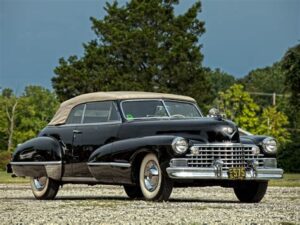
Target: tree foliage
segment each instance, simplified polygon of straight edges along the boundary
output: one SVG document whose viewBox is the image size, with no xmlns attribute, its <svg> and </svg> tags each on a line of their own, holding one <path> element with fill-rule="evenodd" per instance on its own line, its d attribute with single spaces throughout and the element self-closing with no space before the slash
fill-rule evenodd
<svg viewBox="0 0 300 225">
<path fill-rule="evenodd" d="M 1 115 L 0 123 L 1 129 L 0 127 L 0 132 L 2 137 L 0 141 L 0 144 L 2 144 L 6 145 L 6 149 L 9 150 L 13 147 L 13 138 L 15 130 L 15 122 L 16 118 L 17 108 L 19 102 L 17 97 L 16 97 L 11 89 L 9 89 L 5 88 L 4 90 L 3 88 L 2 94 L 0 98 L 0 117 Z"/>
<path fill-rule="evenodd" d="M 262 114 L 259 119 L 259 125 L 257 131 L 258 134 L 267 135 L 274 137 L 281 144 L 285 144 L 290 141 L 290 134 L 286 128 L 289 122 L 288 121 L 288 117 L 283 113 L 279 111 L 277 111 L 276 107 L 268 107 L 263 110 Z"/>
<path fill-rule="evenodd" d="M 287 89 L 291 96 L 290 95 L 289 102 L 289 115 L 293 128 L 297 128 L 300 129 L 300 43 L 292 48 L 289 49 L 284 56 L 282 60 L 282 67 L 284 71 L 285 79 L 285 83 L 287 87 Z"/>
<path fill-rule="evenodd" d="M 220 92 L 218 98 L 216 102 L 221 111 L 225 113 L 228 119 L 232 120 L 237 123 L 238 126 L 250 132 L 256 133 L 257 129 L 257 126 L 259 122 L 257 115 L 259 111 L 259 107 L 253 100 L 248 93 L 244 91 L 244 87 L 239 84 L 235 84 L 224 92 Z"/>
<path fill-rule="evenodd" d="M 39 86 L 27 86 L 21 96 L 16 96 L 11 89 L 4 89 L 0 97 L 0 106 L 1 104 L 0 113 L 0 149 L 6 149 L 10 150 L 18 144 L 36 136 L 41 129 L 49 122 L 56 110 L 58 106 L 58 102 L 55 95 L 49 91 L 49 90 Z"/>
<path fill-rule="evenodd" d="M 243 86 L 239 84 L 235 84 L 224 92 L 219 92 L 219 96 L 216 102 L 221 110 L 225 113 L 227 117 L 237 123 L 238 126 L 254 134 L 267 135 L 275 137 L 280 144 L 284 144 L 289 141 L 290 135 L 286 127 L 288 124 L 288 118 L 283 112 L 277 111 L 276 107 L 268 107 L 263 109 L 262 114 L 260 107 L 254 101 L 251 97 L 248 92 L 245 91 Z"/>
<path fill-rule="evenodd" d="M 295 172 L 299 173 L 300 171 L 300 131 L 294 131 L 292 132 L 291 133 L 291 141 L 286 144 L 279 149 L 278 156 L 278 163 L 281 169 L 282 168 L 283 168 L 285 172 Z"/>
<path fill-rule="evenodd" d="M 244 86 L 246 91 L 251 92 L 270 94 L 274 93 L 279 94 L 283 94 L 286 88 L 284 83 L 285 79 L 285 76 L 281 66 L 281 62 L 275 62 L 272 66 L 268 66 L 263 68 L 260 68 L 250 71 L 248 75 L 238 81 L 238 82 Z M 272 105 L 272 95 L 268 96 L 264 96 L 252 94 L 252 98 L 261 106 L 266 107 Z M 284 104 L 285 98 L 277 97 L 277 104 Z"/>
<path fill-rule="evenodd" d="M 300 43 L 292 48 L 289 49 L 285 55 L 282 60 L 282 68 L 284 69 L 285 73 L 285 83 L 289 89 L 291 93 L 291 104 L 295 106 L 299 109 L 300 109 Z"/>
<path fill-rule="evenodd" d="M 92 28 L 98 38 L 84 44 L 84 57 L 71 56 L 66 60 L 62 58 L 54 71 L 56 75 L 52 80 L 53 86 L 60 100 L 65 100 L 79 94 L 96 91 L 110 91 L 131 90 L 165 92 L 189 95 L 195 97 L 201 105 L 210 99 L 210 82 L 202 66 L 203 55 L 201 53 L 201 45 L 198 40 L 204 32 L 204 23 L 197 18 L 202 6 L 198 1 L 182 15 L 175 15 L 174 7 L 179 1 L 171 1 L 155 0 L 151 1 L 139 0 L 133 0 L 120 7 L 116 2 L 111 4 L 107 3 L 105 9 L 107 15 L 102 19 L 91 18 Z"/>
<path fill-rule="evenodd" d="M 207 71 L 209 74 L 210 81 L 212 86 L 212 92 L 213 98 L 215 98 L 217 97 L 219 92 L 224 91 L 225 91 L 230 88 L 234 83 L 235 85 L 236 80 L 233 76 L 227 73 L 222 71 L 218 68 L 214 70 L 210 70 L 208 67 Z"/>
<path fill-rule="evenodd" d="M 245 91 L 252 92 L 261 92 L 272 93 L 274 92 L 278 94 L 282 94 L 284 92 L 285 88 L 284 82 L 285 78 L 280 62 L 275 62 L 272 66 L 268 66 L 263 68 L 260 68 L 250 71 L 248 75 L 238 81 L 245 87 Z"/>
</svg>

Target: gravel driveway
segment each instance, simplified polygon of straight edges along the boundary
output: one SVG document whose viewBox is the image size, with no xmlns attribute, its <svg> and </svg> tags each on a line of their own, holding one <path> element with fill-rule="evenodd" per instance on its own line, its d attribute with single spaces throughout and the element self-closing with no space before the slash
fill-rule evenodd
<svg viewBox="0 0 300 225">
<path fill-rule="evenodd" d="M 122 187 L 112 186 L 65 185 L 59 192 L 55 201 L 41 201 L 35 200 L 28 185 L 0 185 L 0 224 L 287 224 L 300 224 L 300 188 L 270 187 L 264 199 L 258 204 L 242 204 L 237 201 L 232 190 L 218 187 L 196 188 L 181 188 L 173 189 L 170 201 L 161 203 L 141 201 L 132 201 L 127 198 Z"/>
</svg>

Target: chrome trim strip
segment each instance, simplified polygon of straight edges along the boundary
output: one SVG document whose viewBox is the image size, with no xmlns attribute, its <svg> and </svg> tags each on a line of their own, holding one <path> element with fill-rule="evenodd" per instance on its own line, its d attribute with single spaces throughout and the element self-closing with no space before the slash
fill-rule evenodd
<svg viewBox="0 0 300 225">
<path fill-rule="evenodd" d="M 190 147 L 195 147 L 221 147 L 252 147 L 257 145 L 253 144 L 249 144 L 235 143 L 225 142 L 223 143 L 211 143 L 195 144 Z"/>
<path fill-rule="evenodd" d="M 86 164 L 89 166 L 112 166 L 117 167 L 130 168 L 131 166 L 131 164 L 129 163 L 124 163 L 108 162 L 91 162 Z"/>
<path fill-rule="evenodd" d="M 82 114 L 81 121 L 80 123 L 82 124 L 84 119 L 86 108 L 87 104 L 85 102 Z M 69 115 L 70 117 L 70 114 Z"/>
<path fill-rule="evenodd" d="M 162 103 L 167 113 L 168 117 L 171 117 L 171 115 L 164 101 L 162 99 Z"/>
<path fill-rule="evenodd" d="M 10 162 L 11 165 L 23 166 L 32 165 L 59 165 L 63 162 L 61 161 L 46 161 L 42 162 Z"/>
<path fill-rule="evenodd" d="M 253 134 L 241 128 L 238 128 L 238 130 L 240 133 L 244 133 L 246 136 L 250 136 L 253 135 Z"/>
<path fill-rule="evenodd" d="M 122 123 L 121 120 L 119 121 L 108 122 L 92 123 L 84 123 L 80 124 L 82 123 L 66 124 L 60 125 L 60 127 L 65 127 L 74 126 L 78 127 L 76 126 L 82 126 L 97 125 L 107 125 L 116 124 L 120 124 Z"/>
<path fill-rule="evenodd" d="M 92 177 L 63 177 L 62 176 L 61 181 L 66 182 L 99 182 L 96 178 Z"/>
</svg>

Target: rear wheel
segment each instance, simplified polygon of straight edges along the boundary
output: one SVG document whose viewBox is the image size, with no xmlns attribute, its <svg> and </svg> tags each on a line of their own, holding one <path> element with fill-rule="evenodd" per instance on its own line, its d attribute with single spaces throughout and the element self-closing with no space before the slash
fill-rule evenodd
<svg viewBox="0 0 300 225">
<path fill-rule="evenodd" d="M 124 185 L 124 189 L 127 195 L 130 199 L 141 199 L 143 196 L 143 194 L 140 187 L 138 186 L 128 186 Z"/>
<path fill-rule="evenodd" d="M 257 203 L 261 201 L 265 194 L 268 186 L 268 181 L 259 181 L 261 182 L 253 181 L 246 181 L 248 182 L 243 182 L 242 184 L 235 187 L 234 188 L 234 192 L 236 196 L 241 202 L 250 203 Z"/>
<path fill-rule="evenodd" d="M 143 159 L 140 168 L 139 176 L 139 180 L 141 191 L 143 195 L 146 200 L 165 201 L 167 201 L 169 198 L 171 194 L 173 186 L 173 183 L 171 179 L 165 174 L 161 168 L 158 160 L 156 155 L 152 153 L 148 153 Z"/>
<path fill-rule="evenodd" d="M 34 195 L 36 199 L 43 200 L 49 200 L 54 199 L 59 189 L 59 183 L 56 181 L 52 179 L 45 176 L 44 177 L 32 178 L 30 180 L 31 188 Z"/>
</svg>

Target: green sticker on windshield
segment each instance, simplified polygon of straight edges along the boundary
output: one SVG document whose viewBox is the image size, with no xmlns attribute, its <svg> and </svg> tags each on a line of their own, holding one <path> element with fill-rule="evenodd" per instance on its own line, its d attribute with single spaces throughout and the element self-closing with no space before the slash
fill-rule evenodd
<svg viewBox="0 0 300 225">
<path fill-rule="evenodd" d="M 134 119 L 133 115 L 129 114 L 126 115 L 127 120 L 133 120 Z"/>
</svg>

